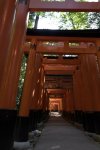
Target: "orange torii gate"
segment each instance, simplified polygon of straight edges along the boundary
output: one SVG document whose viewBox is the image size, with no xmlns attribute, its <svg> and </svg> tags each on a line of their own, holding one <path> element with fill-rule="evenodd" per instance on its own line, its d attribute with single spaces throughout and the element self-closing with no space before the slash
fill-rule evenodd
<svg viewBox="0 0 100 150">
<path fill-rule="evenodd" d="M 13 146 L 14 137 L 13 136 L 16 119 L 17 114 L 16 105 L 16 98 L 20 71 L 22 56 L 24 52 L 23 47 L 25 41 L 26 25 L 27 15 L 29 11 L 59 11 L 82 12 L 80 11 L 88 12 L 93 11 L 100 12 L 100 2 L 76 2 L 72 0 L 65 0 L 61 2 L 52 0 L 48 2 L 44 0 L 17 0 L 19 1 L 13 0 L 8 1 L 6 0 L 0 0 L 0 14 L 1 18 L 0 19 L 1 26 L 0 31 L 0 64 L 0 139 L 2 139 L 0 142 L 0 148 L 4 150 L 11 150 Z M 28 50 L 29 59 L 28 68 L 26 75 L 26 79 L 23 94 L 22 100 L 22 104 L 18 118 L 18 122 L 20 127 L 20 131 L 22 131 L 22 136 L 17 139 L 23 141 L 27 139 L 28 131 L 28 123 L 30 110 L 33 110 L 35 106 L 39 105 L 39 110 L 41 107 L 41 100 L 38 98 L 36 89 L 39 90 L 40 94 L 44 93 L 43 97 L 48 100 L 48 93 L 42 90 L 44 84 L 39 79 L 39 78 L 43 72 L 41 68 L 42 64 L 41 59 L 41 53 L 52 53 L 48 49 L 47 45 L 45 51 L 39 49 L 40 43 L 44 41 L 59 41 L 76 42 L 80 42 L 95 43 L 95 46 L 91 48 L 87 46 L 87 48 L 77 49 L 73 49 L 69 47 L 67 52 L 66 52 L 64 48 L 60 49 L 59 54 L 65 54 L 68 52 L 68 54 L 76 54 L 80 55 L 81 64 L 79 68 L 81 77 L 79 80 L 75 78 L 75 84 L 78 80 L 79 86 L 74 85 L 77 93 L 77 91 L 83 84 L 85 88 L 81 94 L 84 95 L 85 92 L 86 99 L 82 99 L 81 104 L 82 105 L 81 110 L 76 110 L 77 112 L 82 111 L 86 121 L 84 125 L 87 130 L 90 126 L 90 120 L 94 119 L 92 115 L 95 115 L 95 129 L 91 129 L 97 133 L 100 133 L 100 105 L 99 101 L 100 97 L 99 92 L 99 80 L 98 76 L 100 68 L 100 51 L 99 53 L 100 45 L 100 37 L 99 30 L 91 31 L 91 34 L 82 36 L 80 38 L 80 31 L 76 31 L 76 37 L 72 35 L 73 36 L 67 36 L 62 31 L 62 36 L 59 36 L 57 32 L 56 37 L 49 34 L 50 35 L 39 36 L 38 33 L 36 37 L 35 31 L 30 31 L 34 33 L 33 35 L 29 35 L 27 30 L 28 35 L 26 38 L 26 42 L 29 41 L 31 42 L 33 47 L 30 46 L 27 50 Z M 48 110 L 48 102 L 46 102 L 43 105 L 45 111 Z M 39 68 L 36 67 L 38 63 L 37 59 L 41 62 Z M 57 49 L 52 49 L 56 55 L 58 53 Z M 78 109 L 78 100 L 80 100 L 80 96 L 79 95 L 76 105 Z M 33 48 L 34 42 L 38 49 Z M 35 56 L 35 63 L 31 58 Z M 40 116 L 40 113 L 36 112 L 36 116 Z M 27 84 L 30 90 L 26 90 Z M 31 81 L 35 81 L 32 86 Z M 93 97 L 91 99 L 91 93 L 93 93 Z M 34 73 L 35 77 L 33 79 L 32 76 Z M 90 89 L 89 91 L 87 88 L 87 84 Z M 35 69 L 32 68 L 32 62 Z M 85 105 L 88 101 L 88 107 Z M 41 85 L 41 89 L 39 89 L 39 85 Z M 74 98 L 77 99 L 77 94 Z M 67 31 L 70 33 L 72 34 L 71 31 Z M 32 97 L 28 94 L 31 93 Z M 98 66 L 96 65 L 98 60 Z M 31 73 L 31 77 L 28 75 Z M 91 74 L 90 79 L 88 78 Z M 34 53 L 30 51 L 35 51 Z M 31 67 L 31 72 L 29 70 Z M 28 101 L 28 97 L 29 99 L 29 104 Z M 26 106 L 28 103 L 28 107 Z M 24 126 L 24 130 L 22 130 Z M 88 82 L 85 81 L 88 80 Z"/>
</svg>

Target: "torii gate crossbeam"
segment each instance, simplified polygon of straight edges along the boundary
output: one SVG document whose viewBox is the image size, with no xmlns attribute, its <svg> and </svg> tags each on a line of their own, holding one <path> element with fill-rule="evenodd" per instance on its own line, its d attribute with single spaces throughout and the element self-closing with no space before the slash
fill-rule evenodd
<svg viewBox="0 0 100 150">
<path fill-rule="evenodd" d="M 64 11 L 68 12 L 66 11 L 75 12 L 99 12 L 100 10 L 100 2 L 76 2 L 73 0 L 65 0 L 61 1 L 55 0 L 48 1 L 44 0 L 30 0 L 29 10 L 32 11 Z"/>
</svg>

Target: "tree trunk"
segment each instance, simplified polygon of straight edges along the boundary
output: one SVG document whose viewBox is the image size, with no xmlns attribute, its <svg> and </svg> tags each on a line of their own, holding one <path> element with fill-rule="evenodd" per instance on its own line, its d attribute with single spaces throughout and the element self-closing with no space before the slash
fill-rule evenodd
<svg viewBox="0 0 100 150">
<path fill-rule="evenodd" d="M 35 24 L 34 25 L 34 29 L 37 29 L 39 20 L 39 15 L 36 15 Z"/>
</svg>

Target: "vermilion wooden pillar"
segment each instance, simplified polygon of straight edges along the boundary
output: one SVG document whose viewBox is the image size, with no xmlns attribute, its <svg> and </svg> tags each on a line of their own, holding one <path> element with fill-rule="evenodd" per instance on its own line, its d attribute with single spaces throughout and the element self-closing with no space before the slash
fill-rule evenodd
<svg viewBox="0 0 100 150">
<path fill-rule="evenodd" d="M 98 52 L 97 50 L 97 56 L 96 54 L 97 58 L 98 69 L 100 73 L 100 41 L 99 39 L 96 43 L 97 48 Z"/>
<path fill-rule="evenodd" d="M 84 117 L 83 122 L 84 129 L 90 132 L 94 132 L 94 123 L 93 118 L 94 120 L 93 116 L 94 110 L 94 105 L 93 101 L 94 103 L 94 98 L 92 93 L 93 93 L 91 86 L 91 84 L 92 80 L 90 79 L 91 73 L 88 69 L 88 64 L 90 67 L 90 64 L 88 60 L 88 55 L 86 54 L 84 55 L 82 55 L 80 56 L 81 60 L 81 64 L 80 69 L 82 77 L 83 91 L 84 89 L 83 99 L 83 103 L 84 101 L 83 106 L 83 119 Z"/>
<path fill-rule="evenodd" d="M 36 91 L 34 99 L 36 103 L 35 104 L 35 108 L 36 106 L 35 110 L 37 111 L 37 123 L 40 123 L 42 120 L 43 109 L 42 108 L 43 99 L 44 85 L 44 70 L 42 66 L 42 57 L 40 54 L 40 64 L 37 76 L 37 80 L 35 81 L 37 81 L 36 85 L 36 89 L 35 87 Z"/>
<path fill-rule="evenodd" d="M 39 93 L 39 99 L 38 97 L 39 101 L 39 110 L 40 108 L 39 113 L 39 122 L 41 122 L 43 117 L 43 105 L 44 91 L 44 69 L 45 68 L 41 67 L 41 73 L 40 80 Z"/>
<path fill-rule="evenodd" d="M 44 89 L 43 100 L 42 99 L 43 104 L 42 102 L 42 108 L 43 112 L 41 113 L 43 113 L 42 117 L 42 121 L 44 121 L 44 122 L 48 120 L 49 112 L 49 97 L 48 93 L 46 89 Z"/>
<path fill-rule="evenodd" d="M 67 100 L 66 91 L 63 95 L 62 104 L 63 114 L 64 118 L 67 118 Z"/>
<path fill-rule="evenodd" d="M 66 111 L 69 112 L 73 111 L 73 105 L 71 97 L 71 91 L 72 90 L 68 89 L 66 91 Z"/>
<path fill-rule="evenodd" d="M 84 118 L 82 118 L 83 104 L 83 92 L 85 95 L 84 90 L 84 88 L 82 84 L 82 79 L 81 74 L 79 66 L 76 71 L 75 69 L 75 73 L 73 75 L 73 89 L 74 97 L 75 111 L 75 121 L 79 123 L 82 123 L 82 119 Z"/>
<path fill-rule="evenodd" d="M 22 97 L 20 105 L 19 112 L 18 116 L 17 121 L 15 132 L 15 140 L 18 141 L 26 141 L 28 140 L 28 136 L 29 122 L 30 105 L 31 101 L 32 93 L 32 87 L 34 75 L 34 71 L 35 57 L 35 52 L 36 54 L 35 50 L 30 48 L 28 56 L 28 59 L 26 72 L 24 84 L 23 89 Z"/>
<path fill-rule="evenodd" d="M 31 102 L 31 109 L 35 110 L 39 109 L 36 107 L 38 102 L 37 100 L 38 98 L 38 93 L 39 91 L 38 90 L 40 82 L 41 70 L 41 66 L 42 60 L 41 55 L 37 53 L 36 56 L 34 69 L 34 73 L 33 86 L 33 94 Z"/>
<path fill-rule="evenodd" d="M 36 53 L 36 57 L 35 61 L 34 72 L 33 82 L 32 89 L 33 92 L 32 93 L 31 103 L 30 108 L 30 117 L 32 118 L 33 122 L 33 129 L 29 129 L 32 130 L 33 130 L 37 128 L 38 118 L 40 117 L 38 117 L 40 112 L 39 99 L 40 96 L 39 93 L 40 80 L 41 74 L 41 67 L 42 59 L 41 54 Z"/>
<path fill-rule="evenodd" d="M 66 115 L 66 94 L 64 94 L 62 100 L 62 111 L 64 118 Z"/>
<path fill-rule="evenodd" d="M 15 102 L 17 92 L 17 88 L 19 76 L 21 63 L 22 54 L 22 50 L 21 47 L 23 43 L 25 35 L 26 25 L 26 20 L 28 9 L 28 4 L 24 3 L 26 2 L 19 1 L 18 5 L 17 6 L 16 12 L 15 19 L 14 27 L 11 41 L 10 42 L 8 52 L 7 59 L 5 60 L 6 62 L 4 69 L 4 71 L 2 81 L 2 86 L 0 90 L 0 94 L 2 99 L 2 104 L 0 105 L 1 109 L 2 107 L 6 109 L 10 107 L 10 109 L 12 109 L 16 107 L 16 100 Z"/>
<path fill-rule="evenodd" d="M 91 94 L 93 98 L 94 110 L 94 118 L 95 132 L 99 134 L 100 134 L 100 73 L 98 69 L 97 61 L 97 57 L 94 55 L 92 54 L 87 56 L 88 61 L 88 65 L 87 65 L 89 73 L 90 73 L 89 80 L 91 85 L 92 93 L 93 94 Z"/>
<path fill-rule="evenodd" d="M 91 76 L 91 74 L 89 74 L 88 67 L 87 69 L 88 63 L 87 55 L 82 55 L 80 56 L 81 60 L 81 64 L 80 68 L 82 79 L 84 89 L 83 100 L 84 100 L 83 107 L 83 111 L 91 112 L 95 111 L 92 109 L 94 108 L 93 101 L 93 97 L 91 93 L 92 91 L 90 83 L 89 76 Z"/>
<path fill-rule="evenodd" d="M 34 49 L 31 49 L 29 50 L 28 59 L 26 73 L 25 78 L 23 90 L 21 102 L 19 112 L 19 116 L 26 117 L 28 117 L 29 116 L 30 106 L 32 95 L 33 90 L 32 92 L 32 90 L 33 80 L 35 72 L 34 66 L 35 64 L 35 59 L 36 53 Z"/>
<path fill-rule="evenodd" d="M 95 129 L 96 133 L 99 133 L 100 135 L 100 109 L 98 108 L 99 106 L 99 102 L 95 102 L 97 103 L 96 106 L 97 104 L 97 109 L 95 109 L 95 116 L 94 114 L 95 118 Z M 100 40 L 99 40 L 96 42 L 97 48 L 98 51 L 96 57 L 97 55 L 97 64 L 96 62 L 97 66 L 95 67 L 97 67 L 96 71 L 97 69 L 99 73 L 98 72 L 99 79 L 100 81 Z M 99 86 L 99 88 L 100 88 L 100 87 Z"/>
<path fill-rule="evenodd" d="M 48 119 L 49 113 L 49 94 L 47 92 L 46 97 L 46 119 Z"/>
<path fill-rule="evenodd" d="M 39 97 L 40 101 L 39 99 L 40 103 L 40 109 L 42 109 L 43 100 L 44 88 L 44 69 L 45 68 L 41 67 L 41 72 L 40 83 L 40 87 L 39 94 L 40 92 L 39 96 L 40 95 Z"/>
<path fill-rule="evenodd" d="M 16 0 L 11 0 L 9 1 L 5 0 L 1 0 L 0 3 L 0 88 L 2 85 L 2 79 L 4 71 L 4 69 L 7 57 L 8 57 L 8 54 L 9 50 L 8 52 L 10 42 L 12 37 L 12 35 L 14 28 L 14 24 L 15 22 L 14 17 L 16 10 Z"/>
<path fill-rule="evenodd" d="M 42 106 L 44 113 L 46 109 L 46 104 L 45 106 L 46 102 L 46 90 L 44 88 L 43 100 L 43 104 Z"/>
<path fill-rule="evenodd" d="M 37 87 L 36 93 L 37 91 L 36 97 L 37 101 L 36 105 L 37 103 L 36 108 L 38 110 L 40 110 L 41 108 L 42 95 L 43 97 L 42 92 L 43 88 L 42 90 L 43 83 L 42 78 L 43 80 L 43 72 L 42 68 L 43 69 L 41 64 L 40 68 L 40 72 L 38 78 L 37 84 L 36 89 Z"/>
<path fill-rule="evenodd" d="M 23 43 L 25 34 L 26 26 L 26 20 L 28 9 L 28 2 L 19 0 L 20 1 L 10 0 L 12 1 L 2 0 L 0 2 L 0 11 L 1 9 L 0 13 L 2 17 L 1 18 L 1 22 L 0 35 L 0 47 L 1 52 L 0 59 L 0 75 L 1 73 L 0 80 L 0 119 L 0 139 L 2 139 L 2 141 L 0 141 L 0 145 L 1 149 L 5 150 L 9 150 L 12 149 L 13 133 L 15 122 L 16 116 L 15 118 L 16 110 L 15 112 L 16 106 L 16 99 L 18 82 L 20 70 L 22 53 L 21 51 L 21 47 Z"/>
<path fill-rule="evenodd" d="M 45 88 L 43 86 L 43 92 L 42 103 L 42 107 L 41 105 L 43 112 L 45 110 L 45 106 L 44 108 L 45 104 Z"/>
<path fill-rule="evenodd" d="M 3 78 L 4 74 L 4 70 L 5 66 L 9 51 L 9 45 L 11 40 L 14 27 L 14 17 L 16 9 L 16 0 L 6 1 L 8 0 L 1 0 L 0 3 L 0 92 L 4 83 Z M 7 97 L 6 99 L 2 99 L 2 97 L 1 92 L 0 94 L 0 113 L 0 140 L 1 138 L 0 144 L 0 148 L 4 150 L 8 150 L 12 149 L 13 139 L 13 133 L 15 122 L 16 116 L 16 112 L 13 110 L 9 111 L 8 109 L 10 109 L 6 105 Z M 4 104 L 3 106 L 3 102 L 4 100 Z M 6 96 L 6 93 L 5 94 Z"/>
<path fill-rule="evenodd" d="M 69 121 L 73 121 L 74 117 L 74 107 L 73 94 L 73 90 L 70 88 L 66 90 L 66 98 L 65 96 L 66 100 L 66 108 L 67 116 Z"/>
<path fill-rule="evenodd" d="M 95 55 L 92 54 L 87 56 L 88 61 L 87 68 L 88 66 L 88 71 L 90 74 L 89 79 L 90 85 L 91 83 L 92 95 L 93 99 L 94 111 L 100 111 L 100 101 L 99 103 L 100 95 L 100 90 L 99 92 L 100 87 L 100 83 L 99 72 L 97 64 L 97 59 Z"/>
<path fill-rule="evenodd" d="M 44 121 L 46 116 L 46 91 L 43 87 L 43 91 L 42 104 L 42 121 Z"/>
</svg>

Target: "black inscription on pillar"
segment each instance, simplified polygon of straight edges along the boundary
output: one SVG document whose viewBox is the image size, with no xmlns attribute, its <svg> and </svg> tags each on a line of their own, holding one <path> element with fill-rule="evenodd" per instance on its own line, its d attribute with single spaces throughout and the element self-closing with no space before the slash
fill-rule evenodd
<svg viewBox="0 0 100 150">
<path fill-rule="evenodd" d="M 28 2 L 28 0 L 19 0 L 19 3 L 22 3 L 26 5 Z"/>
</svg>

